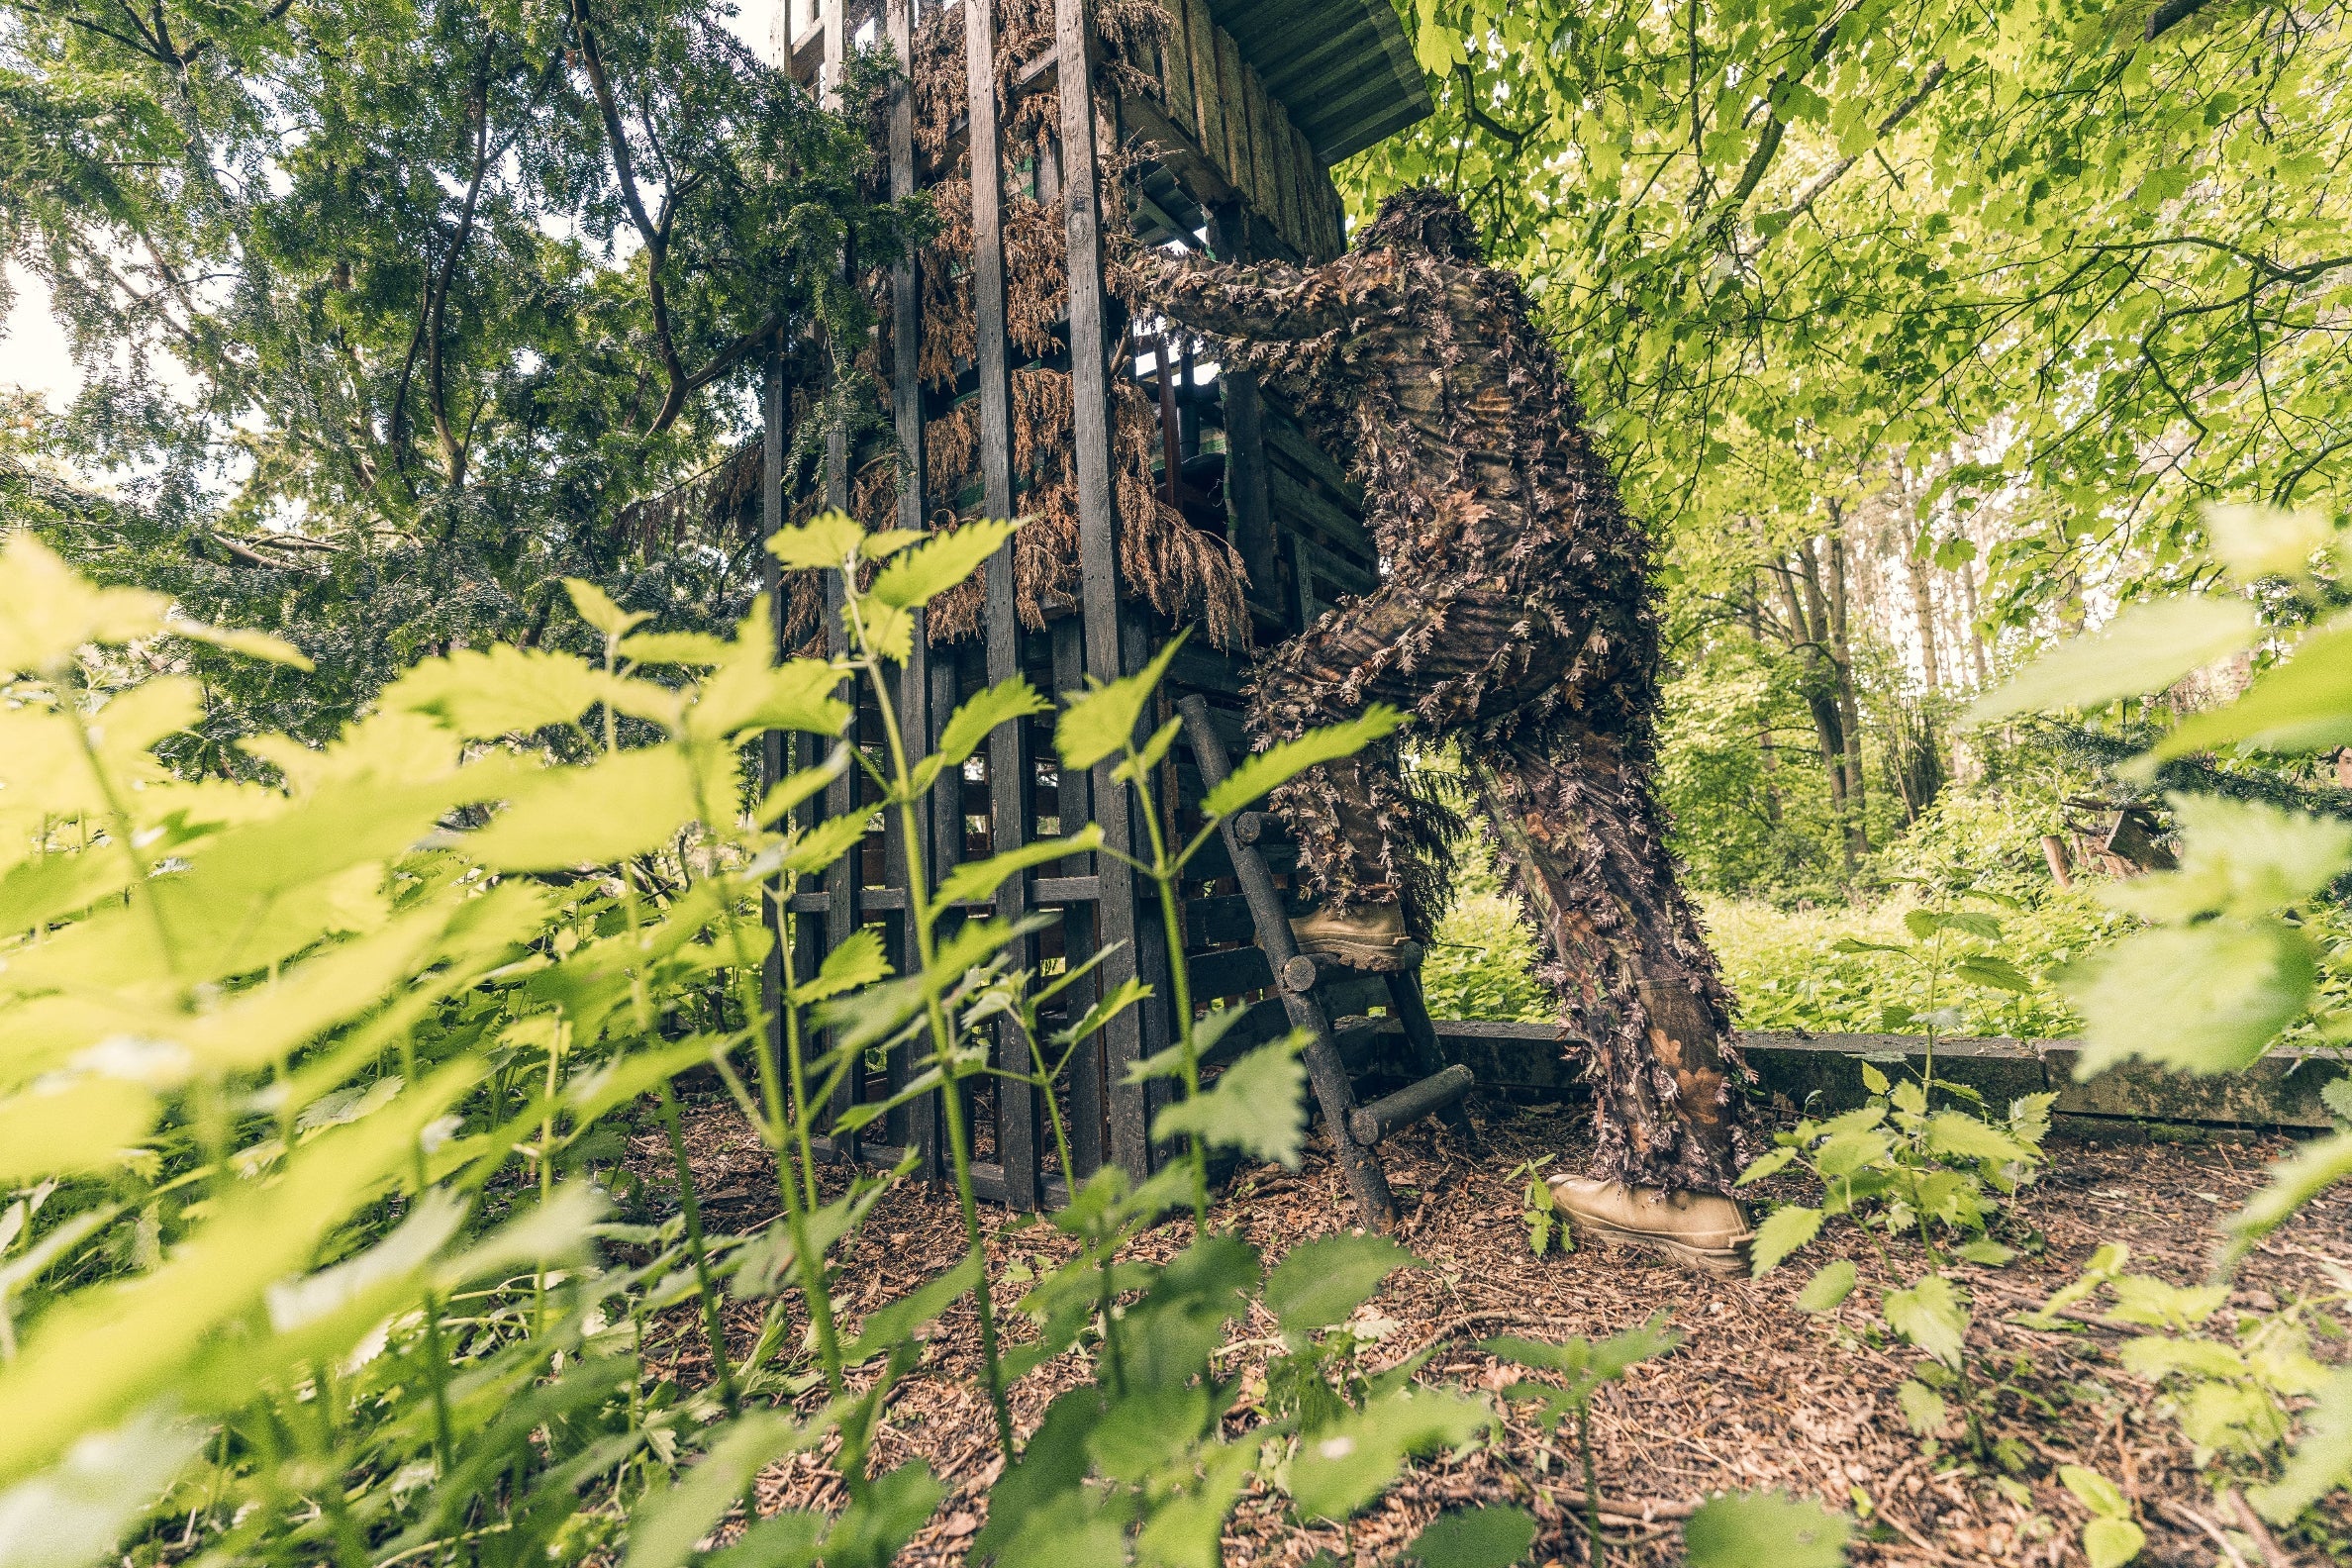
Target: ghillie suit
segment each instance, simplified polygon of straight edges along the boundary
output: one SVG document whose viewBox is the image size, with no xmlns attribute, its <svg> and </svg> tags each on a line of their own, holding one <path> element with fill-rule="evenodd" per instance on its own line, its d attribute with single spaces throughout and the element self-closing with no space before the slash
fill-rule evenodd
<svg viewBox="0 0 2352 1568">
<path fill-rule="evenodd" d="M 1729 1038 L 1729 1002 L 1664 844 L 1652 783 L 1659 650 L 1644 533 L 1622 513 L 1613 481 L 1582 429 L 1581 412 L 1512 274 L 1481 265 L 1471 225 L 1449 197 L 1420 189 L 1391 198 L 1348 255 L 1311 270 L 1282 264 L 1196 265 L 1130 252 L 1126 281 L 1287 398 L 1361 485 L 1385 571 L 1376 591 L 1346 603 L 1258 662 L 1249 723 L 1259 741 L 1283 740 L 1381 701 L 1409 710 L 1416 737 L 1459 739 L 1519 890 L 1538 919 L 1597 1100 L 1597 1178 L 1679 1192 L 1727 1193 L 1747 1155 L 1734 1081 L 1749 1076 Z M 1273 798 L 1299 838 L 1305 885 L 1344 909 L 1411 896 L 1415 811 L 1391 751 L 1305 773 Z"/>
</svg>

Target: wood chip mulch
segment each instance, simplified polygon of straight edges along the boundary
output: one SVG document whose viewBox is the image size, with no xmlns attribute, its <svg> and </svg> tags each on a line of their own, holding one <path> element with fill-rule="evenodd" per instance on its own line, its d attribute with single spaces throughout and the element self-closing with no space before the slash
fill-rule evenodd
<svg viewBox="0 0 2352 1568">
<path fill-rule="evenodd" d="M 1974 1305 L 1971 1353 L 2009 1371 L 1989 1434 L 2015 1439 L 2027 1462 L 2013 1476 L 1969 1464 L 1956 1421 L 1932 1450 L 1907 1428 L 1895 1392 L 1920 1358 L 1878 1326 L 1876 1301 L 1923 1271 L 1916 1246 L 1895 1248 L 1896 1279 L 1850 1225 L 1839 1226 L 1760 1282 L 1704 1280 L 1635 1250 L 1531 1254 L 1511 1167 L 1534 1154 L 1556 1153 L 1555 1169 L 1578 1169 L 1586 1134 L 1576 1109 L 1481 1105 L 1482 1145 L 1473 1158 L 1425 1124 L 1383 1145 L 1406 1220 L 1399 1237 L 1428 1265 L 1395 1275 L 1358 1320 L 1379 1341 L 1365 1358 L 1374 1371 L 1436 1344 L 1422 1378 L 1497 1392 L 1519 1375 L 1476 1347 L 1490 1335 L 1604 1337 L 1667 1311 L 1685 1342 L 1599 1396 L 1593 1426 L 1612 1565 L 1679 1563 L 1682 1518 L 1715 1490 L 1778 1489 L 1817 1498 L 1858 1517 L 1853 1564 L 2080 1564 L 2084 1510 L 2057 1480 L 2060 1463 L 2095 1468 L 2120 1485 L 2149 1536 L 2142 1564 L 2237 1565 L 2245 1528 L 2144 1386 L 2106 1353 L 2126 1335 L 2087 1321 L 2050 1333 L 2003 1322 L 2071 1280 L 2100 1243 L 2126 1241 L 2134 1270 L 2189 1284 L 2206 1277 L 2217 1223 L 2262 1184 L 2264 1167 L 2291 1147 L 2284 1139 L 2179 1144 L 2051 1140 L 2051 1168 L 2021 1195 L 2004 1238 L 2032 1248 L 2006 1268 L 1960 1270 Z M 1228 1564 L 1299 1565 L 1325 1550 L 1342 1563 L 1389 1563 L 1443 1507 L 1517 1502 L 1542 1520 L 1532 1563 L 1583 1563 L 1583 1487 L 1571 1431 L 1554 1438 L 1525 1420 L 1521 1404 L 1493 1441 L 1420 1465 L 1347 1528 L 1306 1526 L 1286 1518 L 1283 1498 L 1253 1481 L 1225 1537 Z M 899 1560 L 910 1568 L 962 1562 L 1000 1468 L 979 1377 L 976 1321 L 967 1301 L 939 1320 L 919 1368 L 897 1392 L 875 1448 L 879 1467 L 928 1459 L 952 1495 Z M 840 1255 L 844 1305 L 854 1317 L 896 1299 L 955 1262 L 964 1244 L 952 1190 L 910 1183 L 886 1196 Z M 1336 1171 L 1313 1144 L 1300 1173 L 1268 1165 L 1239 1175 L 1212 1216 L 1274 1260 L 1294 1244 L 1352 1225 Z M 712 1229 L 750 1230 L 775 1211 L 772 1165 L 730 1105 L 689 1107 L 688 1145 Z M 2242 1265 L 2232 1307 L 2255 1308 L 2329 1291 L 2328 1265 L 2352 1269 L 2352 1195 L 2325 1196 Z M 1050 1226 L 984 1206 L 991 1262 L 1005 1299 L 1073 1250 Z M 837 1507 L 840 1493 L 821 1454 L 773 1466 L 758 1484 L 761 1509 Z M 1015 1421 L 1026 1436 L 1055 1395 L 1092 1375 L 1084 1352 L 1068 1353 L 1015 1388 Z M 1857 1263 L 1862 1284 L 1837 1312 L 1812 1317 L 1793 1305 L 1813 1269 L 1838 1255 Z M 667 1142 L 650 1124 L 627 1156 L 652 1214 L 675 1206 Z M 2287 1562 L 2342 1561 L 2352 1523 L 2339 1493 L 2317 1537 L 2277 1544 Z M 1262 1310 L 1235 1326 L 1220 1369 L 1257 1372 L 1279 1340 Z M 673 1313 L 669 1373 L 690 1386 L 709 1379 L 698 1319 Z M 736 1304 L 729 1326 L 737 1354 L 757 1335 L 760 1304 Z M 1138 1244 L 1155 1259 L 1180 1251 L 1190 1226 L 1162 1225 Z M 1808 1196 L 1787 1177 L 1774 1197 Z"/>
</svg>

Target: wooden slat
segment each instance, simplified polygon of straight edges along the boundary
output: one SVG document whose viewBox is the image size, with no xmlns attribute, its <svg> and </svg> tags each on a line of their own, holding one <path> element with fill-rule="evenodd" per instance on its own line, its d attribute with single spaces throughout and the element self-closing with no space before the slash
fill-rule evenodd
<svg viewBox="0 0 2352 1568">
<path fill-rule="evenodd" d="M 1253 207 L 1270 222 L 1277 222 L 1278 209 L 1275 195 L 1277 180 L 1272 160 L 1272 128 L 1270 103 L 1255 68 L 1243 63 L 1243 78 L 1247 109 L 1254 182 L 1251 187 Z"/>
<path fill-rule="evenodd" d="M 981 459 L 985 514 L 993 519 L 1013 516 L 1012 439 L 1002 219 L 1001 152 L 995 90 L 994 5 L 973 2 L 965 6 L 967 81 Z M 1027 723 L 1001 725 L 989 737 L 992 852 L 1004 852 L 1025 842 L 1030 820 L 1028 785 L 1034 772 Z M 999 1079 L 998 1142 L 1008 1204 L 1023 1211 L 1036 1208 L 1040 1106 L 1031 1087 Z M 988 563 L 985 610 L 987 677 L 991 685 L 1013 677 L 1021 668 L 1014 549 L 1008 541 Z M 1029 1071 L 1028 1044 L 1014 1020 L 1000 1019 L 996 1041 L 1000 1068 Z M 999 887 L 997 914 L 1015 921 L 1028 911 L 1028 879 L 1016 875 Z M 1035 942 L 1025 938 L 1013 959 L 1018 968 L 1034 966 Z"/>
<path fill-rule="evenodd" d="M 1068 1072 L 1073 1165 L 1082 1180 L 1101 1168 L 1108 1153 L 1106 1085 L 1102 1041 L 1098 1038 L 1080 1042 L 1072 1055 Z M 1080 966 L 1097 951 L 1099 880 L 1088 868 L 1088 856 L 1075 856 L 1065 866 L 1074 864 L 1078 874 L 1058 879 L 1038 878 L 1039 900 L 1079 897 L 1066 906 L 1063 922 L 1064 954 L 1070 967 Z M 1063 618 L 1049 627 L 1053 663 L 1052 690 L 1062 703 L 1084 691 L 1084 632 L 1074 618 Z M 1091 820 L 1092 774 L 1066 767 L 1059 772 L 1058 807 L 1061 823 L 1071 826 Z M 1074 1016 L 1081 1014 L 1099 998 L 1099 970 L 1065 992 Z"/>
<path fill-rule="evenodd" d="M 1231 539 L 1241 556 L 1248 583 L 1248 595 L 1256 603 L 1279 606 L 1277 552 L 1263 450 L 1262 411 L 1255 375 L 1228 364 L 1223 370 L 1228 474 L 1225 490 Z M 1211 209 L 1208 239 L 1214 255 L 1220 262 L 1241 262 L 1250 259 L 1245 238 L 1246 225 L 1239 203 L 1227 203 Z"/>
<path fill-rule="evenodd" d="M 1254 930 L 1245 900 L 1238 894 L 1189 898 L 1183 906 L 1187 945 L 1198 947 L 1250 939 Z"/>
<path fill-rule="evenodd" d="M 1281 463 L 1269 464 L 1268 485 L 1273 511 L 1289 528 L 1311 534 L 1320 544 L 1364 564 L 1377 560 L 1377 550 L 1367 530 L 1318 487 L 1293 477 Z"/>
<path fill-rule="evenodd" d="M 1066 222 L 1072 396 L 1075 413 L 1074 469 L 1079 527 L 1086 671 L 1106 684 L 1126 673 L 1117 547 L 1118 523 L 1110 451 L 1109 359 L 1112 343 L 1103 290 L 1101 213 L 1097 151 L 1097 106 L 1089 62 L 1093 37 L 1087 0 L 1055 0 L 1063 201 Z M 1128 1009 L 1104 1029 L 1111 1154 L 1139 1181 L 1151 1167 L 1142 1097 L 1127 1081 L 1127 1069 L 1145 1053 L 1140 1010 Z M 1111 952 L 1099 971 L 1105 986 L 1114 988 L 1136 975 L 1141 962 L 1132 875 L 1105 854 L 1097 857 L 1103 893 L 1097 905 L 1098 938 Z M 1112 778 L 1109 761 L 1094 769 L 1094 819 L 1102 828 L 1106 847 L 1132 855 L 1138 842 L 1126 789 Z"/>
<path fill-rule="evenodd" d="M 1190 32 L 1187 14 L 1187 0 L 1160 0 L 1170 19 L 1169 34 L 1162 50 L 1164 70 L 1163 81 L 1166 108 L 1177 126 L 1190 128 L 1194 123 L 1196 112 Z"/>
<path fill-rule="evenodd" d="M 1267 144 L 1268 155 L 1273 171 L 1273 190 L 1276 223 L 1286 238 L 1304 254 L 1309 250 L 1299 219 L 1300 211 L 1297 186 L 1295 133 L 1280 101 L 1269 97 L 1267 103 L 1269 124 Z"/>
<path fill-rule="evenodd" d="M 1254 196 L 1254 168 L 1250 149 L 1247 104 L 1240 57 L 1230 37 L 1219 28 L 1216 37 L 1223 104 L 1222 131 L 1225 166 L 1230 180 L 1246 194 Z"/>
<path fill-rule="evenodd" d="M 1229 183 L 1232 174 L 1225 148 L 1225 106 L 1217 29 L 1204 0 L 1183 0 L 1195 85 L 1194 126 L 1196 142 Z"/>
<path fill-rule="evenodd" d="M 1196 1004 L 1273 988 L 1274 978 L 1262 951 L 1253 945 L 1190 955 L 1187 960 L 1191 982 L 1191 994 Z"/>
</svg>

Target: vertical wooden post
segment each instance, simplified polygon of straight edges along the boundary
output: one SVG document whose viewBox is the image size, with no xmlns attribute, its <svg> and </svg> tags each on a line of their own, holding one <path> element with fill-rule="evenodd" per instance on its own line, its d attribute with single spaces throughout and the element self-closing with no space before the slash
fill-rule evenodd
<svg viewBox="0 0 2352 1568">
<path fill-rule="evenodd" d="M 1125 674 L 1110 430 L 1109 362 L 1111 345 L 1103 282 L 1091 15 L 1087 0 L 1055 0 L 1062 188 L 1067 237 L 1072 387 L 1086 673 L 1108 682 Z M 1105 1029 L 1112 1155 L 1139 1180 L 1149 1172 L 1151 1161 L 1142 1094 L 1126 1080 L 1127 1067 L 1147 1053 L 1138 1011 L 1130 1008 Z M 1097 855 L 1099 940 L 1115 950 L 1101 968 L 1103 986 L 1114 990 L 1138 970 L 1136 888 L 1132 873 L 1109 854 Z M 1138 840 L 1127 791 L 1104 762 L 1094 770 L 1094 811 L 1107 846 L 1133 855 Z"/>
<path fill-rule="evenodd" d="M 1002 219 L 1002 162 L 995 84 L 994 0 L 965 0 L 969 147 L 983 508 L 987 518 L 1013 517 L 1011 398 Z M 998 727 L 989 739 L 991 853 L 1002 853 L 1023 844 L 1029 835 L 1034 767 L 1029 723 L 1026 720 Z M 1026 1211 L 1038 1207 L 1039 1100 L 1027 1084 L 998 1080 L 998 1144 L 1008 1206 Z M 1021 674 L 1015 546 L 1009 541 L 988 562 L 984 616 L 987 681 L 993 686 Z M 999 1065 L 1009 1071 L 1030 1071 L 1027 1039 L 1011 1019 L 1004 1019 L 996 1031 Z M 1010 922 L 1029 911 L 1028 877 L 1016 874 L 1000 885 L 995 912 Z M 1034 966 L 1035 942 L 1025 938 L 1013 960 L 1018 968 Z"/>
<path fill-rule="evenodd" d="M 1073 1171 L 1082 1182 L 1101 1168 L 1108 1156 L 1105 1055 L 1100 1036 L 1083 1042 L 1073 1055 L 1068 1071 Z M 1079 620 L 1066 617 L 1050 624 L 1053 690 L 1058 701 L 1067 701 L 1084 692 L 1085 640 Z M 1072 969 L 1081 966 L 1099 949 L 1096 902 L 1074 902 L 1065 908 L 1062 927 L 1065 960 Z M 1092 819 L 1092 778 L 1083 771 L 1060 768 L 1056 808 L 1061 830 L 1066 834 Z M 1066 994 L 1071 1018 L 1081 1017 L 1101 995 L 1099 970 L 1074 984 Z M 1086 875 L 1085 856 L 1065 865 L 1069 875 Z"/>
<path fill-rule="evenodd" d="M 761 395 L 762 423 L 762 463 L 759 511 L 761 539 L 772 537 L 784 524 L 782 477 L 784 374 L 780 343 L 771 343 L 764 353 Z M 762 886 L 761 920 L 771 932 L 770 948 L 762 964 L 761 1005 L 766 1018 L 766 1047 L 779 1065 L 784 1057 L 783 1017 L 783 960 L 792 919 L 783 902 L 783 880 L 780 874 Z M 771 639 L 778 659 L 783 658 L 786 613 L 784 588 L 778 559 L 762 546 L 759 555 L 762 589 L 768 600 Z M 760 736 L 760 787 L 762 796 L 787 775 L 792 758 L 789 733 L 769 729 Z"/>
<path fill-rule="evenodd" d="M 916 257 L 910 252 L 893 259 L 893 413 L 901 459 L 897 528 L 918 533 L 927 527 L 924 402 L 919 367 L 921 344 L 921 301 Z M 913 67 L 913 0 L 885 0 L 885 31 L 905 74 L 894 91 L 888 126 L 889 176 L 892 199 L 902 200 L 916 193 L 911 75 Z M 913 883 L 923 877 L 928 891 L 952 855 L 953 845 L 935 829 L 943 814 L 938 806 L 955 807 L 959 780 L 947 779 L 934 792 L 929 812 L 919 813 L 916 841 L 900 843 L 893 877 L 910 895 L 901 917 L 903 964 L 911 969 L 919 960 L 914 937 Z M 909 657 L 901 671 L 896 696 L 901 736 L 913 758 L 931 750 L 937 717 L 933 710 L 934 675 L 925 611 L 918 610 Z M 935 1102 L 927 1095 L 890 1115 L 889 1138 L 919 1150 L 921 1175 L 931 1180 L 939 1173 Z M 915 1045 L 903 1045 L 893 1054 L 888 1075 L 894 1092 L 914 1071 Z"/>
<path fill-rule="evenodd" d="M 1221 366 L 1226 427 L 1226 494 L 1232 540 L 1242 557 L 1251 601 L 1275 609 L 1281 609 L 1275 533 L 1272 524 L 1263 443 L 1262 414 L 1255 376 L 1227 362 Z M 1246 217 L 1240 202 L 1218 203 L 1210 212 L 1209 242 L 1218 262 L 1234 263 L 1248 260 Z"/>
</svg>

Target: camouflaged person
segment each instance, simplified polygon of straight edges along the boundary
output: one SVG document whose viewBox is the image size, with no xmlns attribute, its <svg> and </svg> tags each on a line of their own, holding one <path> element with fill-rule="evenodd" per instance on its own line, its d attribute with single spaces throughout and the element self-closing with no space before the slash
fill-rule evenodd
<svg viewBox="0 0 2352 1568">
<path fill-rule="evenodd" d="M 1646 533 L 1625 515 L 1554 354 L 1532 323 L 1517 279 L 1482 263 L 1474 229 L 1453 199 L 1425 188 L 1392 196 L 1346 255 L 1322 266 L 1200 264 L 1149 251 L 1125 258 L 1122 290 L 1217 343 L 1222 355 L 1284 396 L 1364 490 L 1382 580 L 1265 657 L 1255 671 L 1249 726 L 1260 744 L 1348 718 L 1374 700 L 1408 710 L 1412 741 L 1458 740 L 1519 891 L 1535 916 L 1596 1101 L 1597 1146 L 1589 1178 L 1555 1181 L 1556 1202 L 1588 1234 L 1654 1244 L 1692 1267 L 1743 1273 L 1747 1218 L 1728 1194 L 1749 1154 L 1737 1085 L 1749 1077 L 1729 1036 L 1728 999 L 1665 845 L 1652 785 L 1659 649 Z M 1305 774 L 1273 799 L 1301 844 L 1301 876 L 1321 907 L 1296 924 L 1302 947 L 1364 969 L 1392 968 L 1443 883 L 1426 810 L 1400 775 L 1394 748 Z"/>
</svg>

